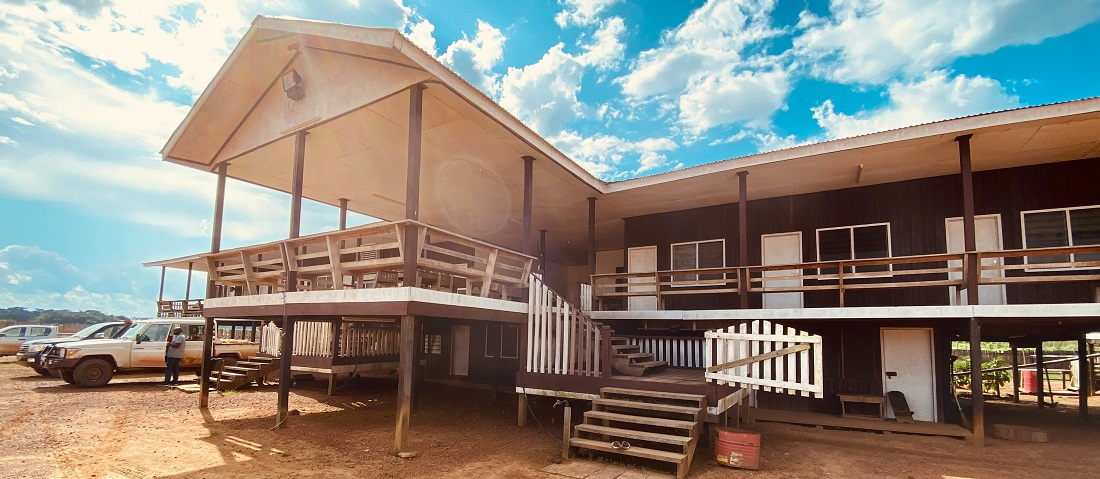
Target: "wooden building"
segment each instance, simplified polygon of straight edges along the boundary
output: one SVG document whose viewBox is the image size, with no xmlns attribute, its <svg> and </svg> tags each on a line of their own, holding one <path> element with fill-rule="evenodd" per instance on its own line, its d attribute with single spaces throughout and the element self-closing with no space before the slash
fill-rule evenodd
<svg viewBox="0 0 1100 479">
<path fill-rule="evenodd" d="M 844 415 L 842 400 L 902 391 L 918 423 L 957 423 L 950 387 L 950 340 L 1007 340 L 1022 346 L 1048 339 L 1078 339 L 1100 327 L 1100 187 L 1100 98 L 972 116 L 744 157 L 610 184 L 595 177 L 396 31 L 260 16 L 161 152 L 167 161 L 219 175 L 211 251 L 148 264 L 205 271 L 210 279 L 203 305 L 206 317 L 260 318 L 280 326 L 285 375 L 294 367 L 340 374 L 369 363 L 399 369 L 401 403 L 394 449 L 405 447 L 414 378 L 515 390 L 523 422 L 525 394 L 586 398 L 613 416 L 630 389 L 701 403 L 689 422 L 723 421 L 731 407 L 750 403 L 769 415 L 816 413 Z M 227 177 L 291 194 L 288 239 L 223 251 L 220 240 Z M 302 197 L 341 208 L 340 230 L 300 236 Z M 982 399 L 974 398 L 974 442 L 983 443 Z M 382 221 L 348 229 L 346 211 L 362 213 Z M 279 425 L 285 421 L 289 384 L 280 390 Z M 578 425 L 579 447 L 603 447 L 590 439 Z M 683 443 L 689 460 L 698 437 Z"/>
</svg>

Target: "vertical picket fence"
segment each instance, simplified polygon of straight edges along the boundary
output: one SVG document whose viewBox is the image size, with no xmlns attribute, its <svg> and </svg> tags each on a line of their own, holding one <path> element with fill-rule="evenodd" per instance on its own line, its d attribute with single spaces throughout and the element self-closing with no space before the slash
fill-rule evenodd
<svg viewBox="0 0 1100 479">
<path fill-rule="evenodd" d="M 601 338 L 600 328 L 542 282 L 540 276 L 532 273 L 529 280 L 529 299 L 527 372 L 565 375 L 600 376 L 600 342 L 611 338 Z"/>
<path fill-rule="evenodd" d="M 341 332 L 339 357 L 366 357 L 399 354 L 399 330 L 393 329 L 377 329 L 344 322 L 341 326 Z"/>
<path fill-rule="evenodd" d="M 333 323 L 326 321 L 294 321 L 293 355 L 298 356 L 333 357 Z"/>
<path fill-rule="evenodd" d="M 260 352 L 275 357 L 281 357 L 282 331 L 274 322 L 269 322 L 261 328 Z"/>
<path fill-rule="evenodd" d="M 725 330 L 709 331 L 704 334 L 705 341 L 703 354 L 707 371 L 704 375 L 708 381 L 715 381 L 719 384 L 733 383 L 766 391 L 821 398 L 823 394 L 823 385 L 821 337 L 764 320 L 757 320 L 729 327 Z M 742 364 L 714 371 L 710 370 L 736 361 Z M 783 354 L 788 348 L 799 349 L 800 344 L 809 346 L 795 352 Z"/>
<path fill-rule="evenodd" d="M 644 353 L 650 353 L 654 355 L 654 360 L 665 361 L 672 367 L 693 368 L 702 368 L 704 364 L 703 350 L 704 346 L 704 338 L 629 336 L 618 336 L 626 339 L 627 344 L 639 346 L 640 351 Z"/>
</svg>

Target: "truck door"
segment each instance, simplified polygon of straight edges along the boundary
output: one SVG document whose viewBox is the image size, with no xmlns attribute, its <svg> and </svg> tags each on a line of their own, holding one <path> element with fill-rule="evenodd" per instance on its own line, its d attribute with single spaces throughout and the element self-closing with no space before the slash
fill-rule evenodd
<svg viewBox="0 0 1100 479">
<path fill-rule="evenodd" d="M 205 325 L 185 324 L 183 325 L 177 325 L 182 328 L 185 336 L 185 341 L 183 346 L 184 352 L 181 362 L 181 367 L 201 367 L 202 348 Z"/>
<path fill-rule="evenodd" d="M 155 323 L 150 325 L 136 337 L 132 345 L 131 360 L 131 367 L 138 368 L 162 368 L 166 367 L 164 356 L 167 340 L 172 328 L 171 323 Z"/>
</svg>

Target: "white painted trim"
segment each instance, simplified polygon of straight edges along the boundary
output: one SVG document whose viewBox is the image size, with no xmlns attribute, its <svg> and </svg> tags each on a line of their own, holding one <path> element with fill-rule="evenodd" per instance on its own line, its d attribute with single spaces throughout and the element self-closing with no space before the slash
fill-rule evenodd
<svg viewBox="0 0 1100 479">
<path fill-rule="evenodd" d="M 802 231 L 787 232 L 766 234 L 761 235 L 760 239 L 761 249 L 761 264 L 764 266 L 773 266 L 765 261 L 767 257 L 767 250 L 766 246 L 768 238 L 778 238 L 786 236 L 797 236 L 799 245 L 798 252 L 799 263 L 803 262 L 803 238 Z M 804 307 L 804 292 L 798 291 L 798 307 Z M 763 302 L 767 303 L 768 294 L 791 294 L 789 293 L 763 293 Z M 804 279 L 798 278 L 798 286 L 804 286 Z M 767 270 L 762 274 L 767 277 Z M 797 271 L 797 269 L 793 269 L 789 271 Z M 764 308 L 769 309 L 765 304 Z M 785 272 L 789 270 L 784 270 L 780 272 Z"/>
<path fill-rule="evenodd" d="M 1070 220 L 1069 212 L 1073 210 L 1090 209 L 1100 209 L 1100 205 L 1087 205 L 1089 206 L 1067 207 L 1036 210 L 1020 211 L 1020 229 L 1023 248 L 1028 249 L 1024 215 L 1032 213 L 1040 213 L 1060 211 L 1064 212 L 1067 230 L 1068 246 L 1079 246 L 1074 244 L 1073 235 L 1073 229 Z M 1069 271 L 1095 270 L 1100 268 L 1100 267 L 1079 267 L 1045 268 L 1040 266 L 1025 269 L 1024 272 L 1046 272 Z M 1028 260 L 1029 256 L 1024 256 L 1024 264 L 1029 264 Z M 1072 261 L 1073 254 L 1070 259 Z"/>
<path fill-rule="evenodd" d="M 716 320 L 751 320 L 760 319 L 777 320 L 848 319 L 968 319 L 973 317 L 986 318 L 1019 318 L 1100 317 L 1100 307 L 1095 303 L 1065 303 L 1051 304 L 948 306 L 861 307 L 796 309 L 708 310 L 689 311 L 681 310 L 643 311 L 593 311 L 588 314 L 595 321 L 622 320 L 672 320 L 693 321 Z"/>
</svg>

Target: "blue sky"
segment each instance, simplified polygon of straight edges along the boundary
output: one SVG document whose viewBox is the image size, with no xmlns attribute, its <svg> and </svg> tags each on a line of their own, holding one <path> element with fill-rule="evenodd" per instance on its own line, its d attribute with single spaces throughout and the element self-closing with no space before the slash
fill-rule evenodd
<svg viewBox="0 0 1100 479">
<path fill-rule="evenodd" d="M 0 0 L 0 307 L 87 309 L 137 316 L 153 315 L 160 273 L 140 263 L 208 250 L 214 176 L 161 162 L 158 151 L 258 13 L 399 29 L 598 176 L 613 181 L 771 150 L 978 113 L 1100 96 L 1100 0 L 984 0 L 686 1 L 573 0 L 487 1 L 429 0 L 208 1 L 88 0 L 48 1 Z M 230 247 L 276 239 L 286 235 L 289 199 L 283 194 L 230 181 L 223 246 Z M 307 202 L 303 216 L 305 233 L 336 229 L 337 213 L 332 207 Z M 184 274 L 170 271 L 165 296 L 183 297 Z M 203 277 L 195 275 L 193 296 L 201 296 Z"/>
</svg>

